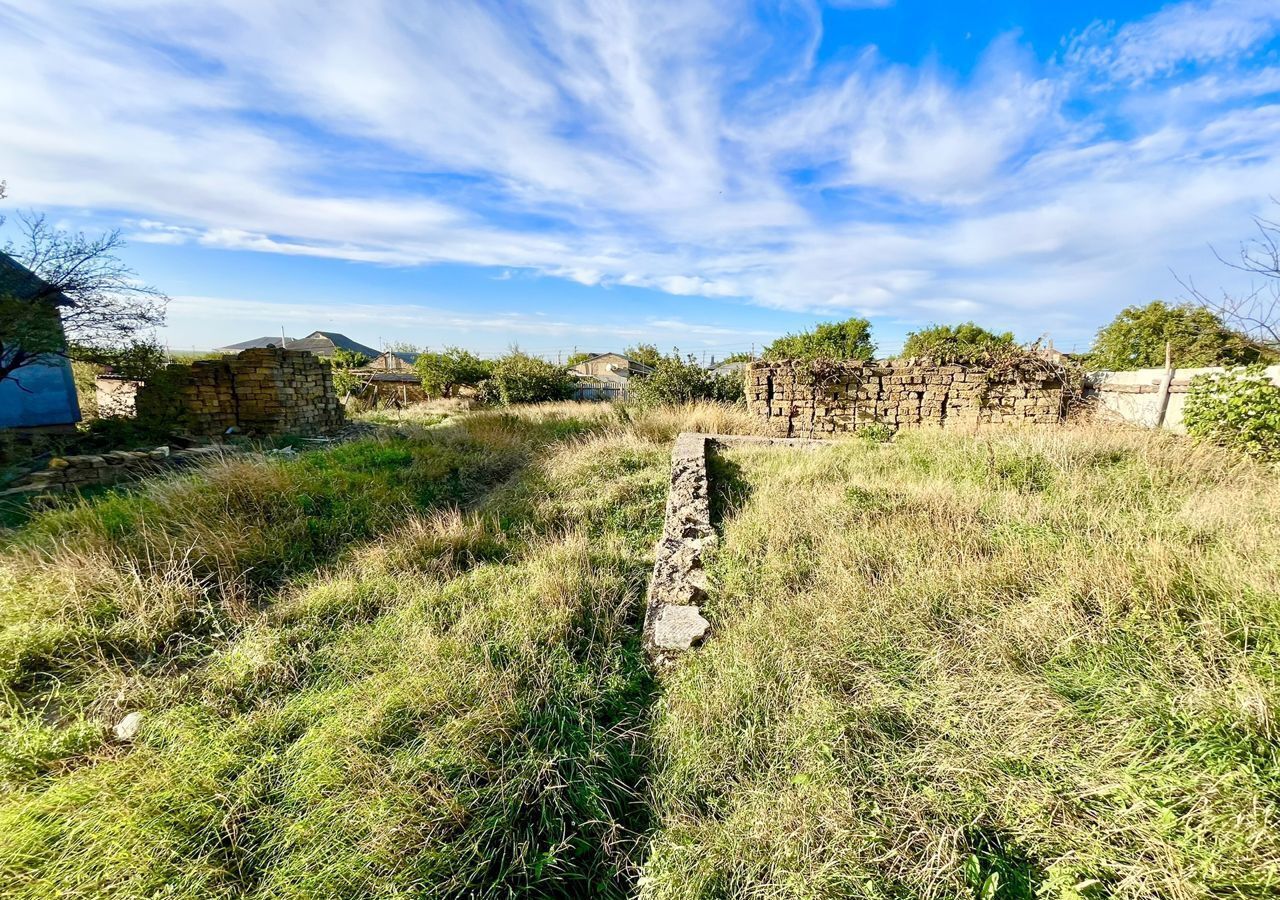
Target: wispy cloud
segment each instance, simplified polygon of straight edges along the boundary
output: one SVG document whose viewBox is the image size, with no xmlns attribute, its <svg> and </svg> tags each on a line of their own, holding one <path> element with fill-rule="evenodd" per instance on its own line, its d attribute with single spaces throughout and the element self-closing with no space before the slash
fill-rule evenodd
<svg viewBox="0 0 1280 900">
<path fill-rule="evenodd" d="M 641 4 L 557 0 L 527 4 L 391 0 L 333 7 L 257 0 L 100 0 L 37 4 L 0 0 L 0 54 L 6 61 L 6 88 L 0 95 L 4 176 L 19 204 L 103 211 L 128 220 L 135 240 L 392 264 L 466 263 L 593 284 L 644 286 L 677 296 L 736 297 L 774 308 L 930 318 L 957 315 L 1084 329 L 1104 310 L 1149 297 L 1210 240 L 1228 241 L 1280 182 L 1280 107 L 1266 103 L 1280 83 L 1262 51 L 1280 30 L 1280 7 L 1270 0 L 1194 0 L 1128 24 L 1097 23 L 1073 38 L 1056 60 L 1038 59 L 1012 35 L 995 42 L 970 74 L 892 64 L 871 48 L 827 62 L 815 61 L 822 19 L 815 6 L 792 16 L 795 33 L 782 37 L 746 0 L 666 0 Z"/>
</svg>

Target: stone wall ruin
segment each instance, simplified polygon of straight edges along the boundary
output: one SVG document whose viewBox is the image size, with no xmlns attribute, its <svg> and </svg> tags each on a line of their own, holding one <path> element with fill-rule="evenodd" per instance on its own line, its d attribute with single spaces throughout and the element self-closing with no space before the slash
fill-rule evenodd
<svg viewBox="0 0 1280 900">
<path fill-rule="evenodd" d="M 171 426 L 183 434 L 206 437 L 220 435 L 233 428 L 242 433 L 263 435 L 312 434 L 335 430 L 344 424 L 344 410 L 333 386 L 331 369 L 309 351 L 257 348 L 212 360 L 202 360 L 189 364 L 172 364 L 137 390 L 135 403 L 138 419 Z"/>
<path fill-rule="evenodd" d="M 765 421 L 769 433 L 780 437 L 821 437 L 854 430 L 876 422 L 893 428 L 923 426 L 974 428 L 987 425 L 1056 425 L 1063 421 L 1073 392 L 1066 371 L 1052 365 L 1032 365 L 1000 371 L 957 365 L 923 365 L 910 361 L 815 363 L 800 361 L 756 361 L 745 370 L 748 410 Z"/>
</svg>

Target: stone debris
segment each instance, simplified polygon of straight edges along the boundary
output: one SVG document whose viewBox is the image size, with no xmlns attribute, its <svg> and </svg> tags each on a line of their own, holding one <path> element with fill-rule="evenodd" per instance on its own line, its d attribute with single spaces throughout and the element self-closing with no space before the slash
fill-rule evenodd
<svg viewBox="0 0 1280 900">
<path fill-rule="evenodd" d="M 695 605 L 670 605 L 659 608 L 654 623 L 652 637 L 653 644 L 659 651 L 685 651 L 704 638 L 710 628 L 710 624 L 700 613 L 699 607 Z"/>
<path fill-rule="evenodd" d="M 1063 421 L 1072 392 L 1063 372 L 1049 369 L 997 374 L 984 369 L 953 365 L 919 365 L 911 361 L 841 362 L 817 374 L 811 364 L 797 361 L 758 361 L 750 364 L 745 373 L 748 410 L 764 421 L 771 435 L 815 437 L 851 431 L 875 422 L 892 428 L 922 426 L 973 428 L 988 425 L 1056 425 Z"/>
<path fill-rule="evenodd" d="M 140 732 L 143 724 L 143 714 L 137 710 L 130 713 L 114 726 L 113 734 L 116 739 L 123 742 L 132 742 Z"/>
</svg>

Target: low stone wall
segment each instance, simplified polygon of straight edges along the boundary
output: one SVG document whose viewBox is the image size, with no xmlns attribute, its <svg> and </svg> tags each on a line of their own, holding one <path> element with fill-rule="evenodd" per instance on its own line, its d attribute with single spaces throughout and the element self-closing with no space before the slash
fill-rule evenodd
<svg viewBox="0 0 1280 900">
<path fill-rule="evenodd" d="M 97 485 L 107 485 L 140 478 L 164 471 L 193 465 L 227 455 L 229 451 L 221 447 L 209 447 L 175 450 L 165 446 L 149 451 L 113 451 L 98 455 L 81 455 L 53 458 L 45 469 L 31 473 L 21 479 L 12 487 L 0 493 L 0 497 L 64 492 Z"/>
<path fill-rule="evenodd" d="M 331 370 L 310 352 L 261 347 L 218 359 L 171 365 L 136 391 L 136 408 L 139 419 L 177 427 L 180 432 L 196 436 L 216 436 L 234 428 L 243 433 L 271 435 L 316 433 L 335 430 L 344 424 L 343 408 L 333 387 Z"/>
<path fill-rule="evenodd" d="M 1063 372 L 1047 365 L 1000 373 L 974 367 L 925 365 L 899 361 L 822 363 L 757 361 L 746 369 L 747 408 L 767 423 L 768 430 L 774 435 L 816 437 L 854 430 L 874 422 L 894 427 L 932 426 L 974 428 L 985 425 L 1057 425 L 1064 419 L 1073 392 Z"/>
<path fill-rule="evenodd" d="M 711 627 L 702 615 L 699 604 L 706 598 L 705 555 L 716 541 L 710 513 L 710 482 L 706 455 L 714 446 L 751 445 L 783 445 L 795 447 L 813 447 L 823 445 L 819 441 L 762 437 L 718 435 L 691 432 L 678 435 L 672 449 L 672 467 L 663 531 L 655 550 L 655 562 L 648 592 L 644 631 L 644 640 L 651 656 L 659 665 L 667 663 L 702 640 Z"/>
</svg>

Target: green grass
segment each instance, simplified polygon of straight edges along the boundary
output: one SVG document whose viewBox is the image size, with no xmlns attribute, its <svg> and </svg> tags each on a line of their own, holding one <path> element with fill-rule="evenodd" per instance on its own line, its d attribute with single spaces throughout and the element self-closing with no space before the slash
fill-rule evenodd
<svg viewBox="0 0 1280 900">
<path fill-rule="evenodd" d="M 649 897 L 1263 897 L 1280 890 L 1280 564 L 1280 490 L 1271 473 L 1220 453 L 1142 432 L 1066 431 L 973 436 L 921 431 L 901 433 L 893 444 L 848 443 L 808 453 L 760 449 L 728 451 L 715 461 L 723 541 L 712 564 L 712 640 L 665 681 L 654 731 L 657 830 L 644 872 Z"/>
<path fill-rule="evenodd" d="M 671 437 L 679 430 L 738 431 L 752 424 L 730 409 L 635 410 L 573 405 L 405 418 L 385 435 L 283 461 L 234 460 L 37 515 L 0 549 L 0 897 L 121 897 L 1262 897 L 1276 890 L 1277 698 L 1280 490 L 1259 468 L 1168 438 L 1080 431 L 973 437 L 925 432 L 798 453 L 783 449 L 731 451 L 713 459 L 715 516 L 724 538 L 713 563 L 712 638 L 657 679 L 638 644 L 643 598 L 664 507 Z M 145 715 L 134 743 L 113 740 L 109 727 L 135 709 Z"/>
<path fill-rule="evenodd" d="M 664 507 L 669 440 L 683 423 L 710 428 L 726 412 L 652 413 L 640 426 L 606 406 L 567 406 L 461 415 L 442 425 L 354 443 L 283 462 L 236 460 L 38 516 L 0 551 L 4 704 L 0 725 L 0 891 L 5 897 L 629 896 L 650 833 L 648 724 L 655 686 L 639 645 L 639 610 Z M 111 740 L 109 727 L 134 709 L 145 713 L 143 729 L 132 745 Z"/>
</svg>

